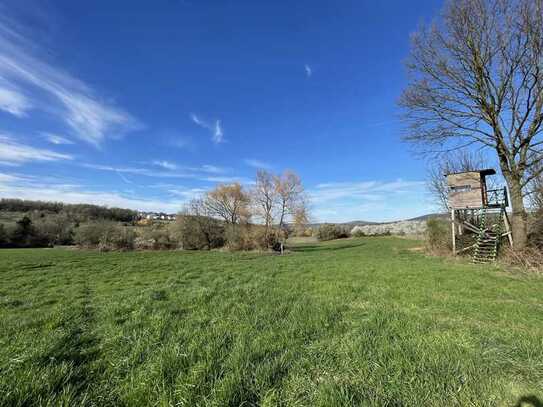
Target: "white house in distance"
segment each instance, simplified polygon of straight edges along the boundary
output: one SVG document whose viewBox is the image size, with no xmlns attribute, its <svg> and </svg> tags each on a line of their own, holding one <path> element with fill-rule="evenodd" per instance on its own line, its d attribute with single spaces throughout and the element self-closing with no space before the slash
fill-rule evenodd
<svg viewBox="0 0 543 407">
<path fill-rule="evenodd" d="M 139 212 L 138 215 L 139 219 L 156 220 L 171 221 L 175 221 L 177 215 L 173 214 L 169 214 L 161 212 Z"/>
</svg>

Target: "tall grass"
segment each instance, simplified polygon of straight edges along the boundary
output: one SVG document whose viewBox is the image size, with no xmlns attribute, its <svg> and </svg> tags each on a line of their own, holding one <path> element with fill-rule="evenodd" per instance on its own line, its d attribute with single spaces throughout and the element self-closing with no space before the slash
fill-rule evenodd
<svg viewBox="0 0 543 407">
<path fill-rule="evenodd" d="M 523 397 L 542 397 L 543 379 L 543 280 L 529 276 L 515 276 L 496 269 L 445 262 L 407 250 L 418 243 L 389 237 L 306 244 L 285 256 L 219 252 L 150 252 L 104 253 L 49 249 L 1 250 L 0 257 L 0 406 L 38 405 L 187 405 L 235 406 L 242 405 L 288 406 L 403 405 L 512 405 Z"/>
</svg>

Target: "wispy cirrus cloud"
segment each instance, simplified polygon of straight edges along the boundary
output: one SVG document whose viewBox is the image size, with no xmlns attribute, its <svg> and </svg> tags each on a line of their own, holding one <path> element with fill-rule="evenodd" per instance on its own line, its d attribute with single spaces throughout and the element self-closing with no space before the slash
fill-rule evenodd
<svg viewBox="0 0 543 407">
<path fill-rule="evenodd" d="M 117 207 L 128 208 L 136 210 L 153 211 L 162 211 L 170 213 L 174 213 L 180 211 L 188 198 L 158 199 L 145 198 L 132 195 L 128 195 L 115 191 L 102 191 L 89 189 L 82 185 L 70 183 L 55 182 L 48 180 L 43 181 L 43 177 L 36 177 L 17 174 L 0 173 L 0 198 L 8 198 L 17 197 L 23 199 L 53 201 L 60 201 L 68 203 L 87 203 L 112 207 Z"/>
<path fill-rule="evenodd" d="M 187 167 L 178 165 L 168 161 L 153 161 L 150 165 L 162 167 L 160 171 L 154 168 L 143 167 L 117 166 L 87 163 L 80 164 L 82 167 L 94 170 L 112 172 L 119 174 L 129 174 L 139 176 L 158 178 L 168 178 L 191 179 L 209 182 L 218 182 L 222 183 L 239 182 L 246 183 L 250 181 L 242 177 L 219 175 L 227 172 L 227 170 L 213 165 L 204 165 L 197 167 Z"/>
<path fill-rule="evenodd" d="M 184 172 L 176 171 L 178 172 L 156 170 L 148 168 L 140 167 L 115 166 L 96 164 L 86 163 L 81 164 L 82 167 L 94 170 L 118 173 L 145 176 L 149 177 L 166 178 L 194 178 L 194 174 L 188 172 Z"/>
<path fill-rule="evenodd" d="M 191 166 L 185 166 L 179 165 L 173 162 L 165 160 L 152 160 L 151 164 L 171 171 L 180 170 L 188 171 L 198 173 L 198 172 L 214 174 L 222 174 L 228 172 L 228 169 L 214 165 L 206 164 L 197 167 Z"/>
<path fill-rule="evenodd" d="M 154 160 L 152 163 L 153 165 L 161 167 L 168 170 L 175 170 L 179 168 L 177 165 L 171 162 L 164 160 Z"/>
<path fill-rule="evenodd" d="M 5 135 L 0 135 L 0 164 L 12 166 L 17 166 L 27 162 L 42 161 L 53 161 L 72 160 L 73 156 L 45 149 L 38 148 L 23 144 L 20 143 Z"/>
<path fill-rule="evenodd" d="M 215 183 L 224 184 L 228 184 L 237 183 L 245 185 L 251 185 L 255 183 L 255 181 L 246 177 L 232 176 L 204 176 L 197 179 L 204 181 Z"/>
<path fill-rule="evenodd" d="M 190 116 L 192 121 L 199 126 L 212 132 L 212 141 L 216 144 L 222 143 L 224 140 L 224 134 L 222 126 L 220 120 L 215 120 L 213 124 L 200 118 L 196 114 L 192 113 Z"/>
<path fill-rule="evenodd" d="M 205 164 L 198 168 L 203 172 L 214 174 L 222 174 L 228 172 L 228 170 L 222 167 L 217 166 L 213 165 Z"/>
<path fill-rule="evenodd" d="M 30 102 L 26 96 L 17 90 L 4 87 L 0 87 L 0 109 L 13 115 L 20 118 L 25 117 L 32 106 Z"/>
<path fill-rule="evenodd" d="M 400 194 L 413 192 L 414 190 L 419 191 L 427 185 L 424 181 L 406 181 L 399 179 L 400 180 L 386 182 L 380 181 L 350 182 L 339 182 L 318 184 L 311 192 L 312 198 L 316 201 L 321 202 L 344 198 L 361 198 L 371 200 L 376 200 L 377 198 L 392 194 Z"/>
<path fill-rule="evenodd" d="M 190 200 L 202 196 L 207 190 L 203 188 L 179 188 L 177 186 L 166 190 L 166 191 L 172 195 L 180 197 L 184 199 L 185 200 Z"/>
<path fill-rule="evenodd" d="M 386 221 L 403 219 L 428 213 L 432 208 L 427 202 L 425 190 L 426 185 L 425 181 L 408 181 L 399 179 L 394 181 L 381 181 L 375 180 L 359 182 L 336 182 L 319 184 L 308 191 L 309 197 L 313 207 L 313 213 L 318 221 L 343 222 L 357 220 Z"/>
<path fill-rule="evenodd" d="M 44 132 L 40 134 L 49 142 L 56 145 L 70 145 L 75 143 L 73 141 L 59 135 L 47 132 Z"/>
<path fill-rule="evenodd" d="M 244 163 L 248 166 L 258 169 L 261 169 L 270 170 L 274 167 L 272 165 L 266 162 L 256 159 L 244 159 Z"/>
<path fill-rule="evenodd" d="M 3 16 L 0 20 L 0 76 L 4 84 L 8 84 L 9 88 L 3 87 L 3 96 L 0 95 L 0 107 L 21 118 L 32 107 L 58 116 L 71 130 L 76 136 L 98 147 L 106 137 L 117 137 L 127 132 L 141 127 L 140 122 L 122 109 L 98 96 L 95 91 L 82 81 L 38 56 L 39 51 L 35 39 L 30 37 L 27 32 L 23 32 L 20 26 Z M 24 87 L 25 95 L 13 90 Z"/>
</svg>

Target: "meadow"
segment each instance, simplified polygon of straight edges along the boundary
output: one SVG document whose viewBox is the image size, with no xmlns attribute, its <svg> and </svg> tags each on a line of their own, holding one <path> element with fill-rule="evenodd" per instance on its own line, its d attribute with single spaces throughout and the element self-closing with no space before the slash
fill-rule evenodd
<svg viewBox="0 0 543 407">
<path fill-rule="evenodd" d="M 481 266 L 428 257 L 413 249 L 419 242 L 390 237 L 299 244 L 284 256 L 266 254 L 186 251 L 105 253 L 65 249 L 7 249 L 0 251 L 0 406 L 62 405 L 245 406 L 436 406 L 449 405 L 490 406 L 539 405 L 543 397 L 543 278 L 504 270 L 494 266 Z"/>
</svg>

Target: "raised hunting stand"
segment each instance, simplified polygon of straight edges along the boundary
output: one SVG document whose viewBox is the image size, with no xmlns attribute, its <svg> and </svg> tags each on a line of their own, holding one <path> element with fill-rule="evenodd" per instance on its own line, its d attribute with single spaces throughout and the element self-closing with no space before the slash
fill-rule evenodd
<svg viewBox="0 0 543 407">
<path fill-rule="evenodd" d="M 511 247 L 513 242 L 510 224 L 506 210 L 508 200 L 506 188 L 487 190 L 486 176 L 497 174 L 494 169 L 482 169 L 484 170 L 446 174 L 447 182 L 449 188 L 448 199 L 451 215 L 452 245 L 454 254 L 472 250 L 473 263 L 487 263 L 495 260 L 503 237 L 507 237 Z"/>
</svg>

